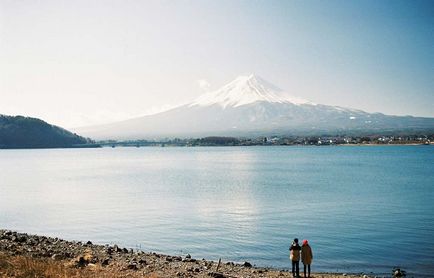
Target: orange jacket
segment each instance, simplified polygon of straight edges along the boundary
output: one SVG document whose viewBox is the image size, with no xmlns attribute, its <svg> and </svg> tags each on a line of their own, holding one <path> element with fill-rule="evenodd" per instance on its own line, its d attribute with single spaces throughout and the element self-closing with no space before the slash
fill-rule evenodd
<svg viewBox="0 0 434 278">
<path fill-rule="evenodd" d="M 313 259 L 313 255 L 311 247 L 307 244 L 306 245 L 302 245 L 301 250 L 301 259 L 304 265 L 310 265 L 311 264 Z"/>
</svg>

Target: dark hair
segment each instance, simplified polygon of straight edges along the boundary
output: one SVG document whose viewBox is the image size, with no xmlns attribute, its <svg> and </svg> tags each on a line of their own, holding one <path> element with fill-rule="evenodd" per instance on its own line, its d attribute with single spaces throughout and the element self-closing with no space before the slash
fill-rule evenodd
<svg viewBox="0 0 434 278">
<path fill-rule="evenodd" d="M 296 243 L 298 243 L 298 238 L 295 238 L 294 241 Z"/>
</svg>

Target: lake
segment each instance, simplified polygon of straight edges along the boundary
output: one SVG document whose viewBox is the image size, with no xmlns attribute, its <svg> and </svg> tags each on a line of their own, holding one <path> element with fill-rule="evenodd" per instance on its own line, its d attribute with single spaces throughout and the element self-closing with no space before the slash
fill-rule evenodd
<svg viewBox="0 0 434 278">
<path fill-rule="evenodd" d="M 314 252 L 313 271 L 348 272 L 372 272 L 382 275 L 390 275 L 393 266 L 400 266 L 412 275 L 434 277 L 434 146 L 385 146 L 271 147 L 172 147 L 24 150 L 0 150 L 0 228 L 104 244 L 117 244 L 128 247 L 174 255 L 190 254 L 195 258 L 220 259 L 242 262 L 247 261 L 257 265 L 289 269 L 288 248 L 293 238 L 308 239 Z"/>
</svg>

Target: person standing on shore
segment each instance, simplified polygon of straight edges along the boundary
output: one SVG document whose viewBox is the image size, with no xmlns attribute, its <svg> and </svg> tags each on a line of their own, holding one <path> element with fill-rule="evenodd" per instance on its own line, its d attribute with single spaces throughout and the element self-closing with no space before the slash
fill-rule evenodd
<svg viewBox="0 0 434 278">
<path fill-rule="evenodd" d="M 313 257 L 312 249 L 308 243 L 308 240 L 303 240 L 303 243 L 301 249 L 301 259 L 304 266 L 304 277 L 306 278 L 306 269 L 306 267 L 308 271 L 308 275 L 307 277 L 310 277 L 311 269 L 310 265 L 311 265 Z"/>
<path fill-rule="evenodd" d="M 293 277 L 299 277 L 299 268 L 300 254 L 301 248 L 299 244 L 298 245 L 298 240 L 296 237 L 293 241 L 293 242 L 289 249 L 290 251 L 290 259 L 292 263 L 292 271 Z"/>
</svg>

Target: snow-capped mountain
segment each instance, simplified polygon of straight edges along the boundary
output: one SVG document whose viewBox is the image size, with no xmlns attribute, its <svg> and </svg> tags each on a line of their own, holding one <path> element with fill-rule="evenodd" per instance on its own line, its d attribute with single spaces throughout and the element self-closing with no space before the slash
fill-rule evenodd
<svg viewBox="0 0 434 278">
<path fill-rule="evenodd" d="M 190 106 L 204 106 L 219 105 L 224 108 L 228 106 L 233 107 L 237 107 L 255 102 L 262 101 L 273 103 L 281 103 L 304 104 L 309 103 L 308 101 L 292 96 L 270 83 L 253 74 L 248 76 L 240 76 L 233 81 L 219 89 L 213 92 L 210 92 L 201 96 L 190 104 Z"/>
<path fill-rule="evenodd" d="M 312 135 L 331 134 L 372 133 L 390 131 L 413 131 L 427 130 L 434 131 L 434 118 L 428 118 L 389 116 L 379 113 L 368 113 L 360 110 L 317 104 L 295 97 L 257 76 L 241 76 L 219 89 L 205 94 L 190 103 L 176 107 L 167 111 L 111 124 L 75 129 L 76 132 L 94 139 L 141 139 L 171 137 L 195 137 L 216 135 L 225 136 L 254 136 L 275 134 L 276 135 Z"/>
</svg>

